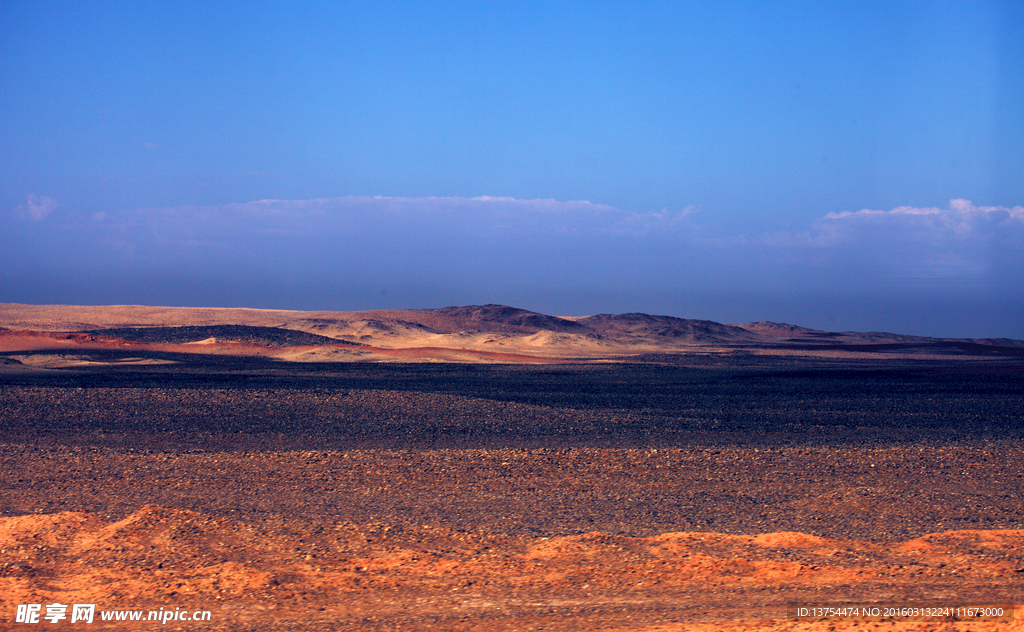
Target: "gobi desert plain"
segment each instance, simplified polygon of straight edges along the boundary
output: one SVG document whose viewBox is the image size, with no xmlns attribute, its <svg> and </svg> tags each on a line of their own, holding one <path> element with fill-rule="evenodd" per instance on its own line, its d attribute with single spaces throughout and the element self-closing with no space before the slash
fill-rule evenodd
<svg viewBox="0 0 1024 632">
<path fill-rule="evenodd" d="M 237 309 L 0 305 L 0 627 L 5 629 L 358 630 L 630 630 L 1024 630 L 1024 341 L 952 340 L 877 333 L 830 333 L 774 323 L 735 325 L 640 314 L 557 317 L 496 305 L 401 311 L 309 312 Z M 71 622 L 74 604 L 96 604 L 93 623 Z"/>
</svg>

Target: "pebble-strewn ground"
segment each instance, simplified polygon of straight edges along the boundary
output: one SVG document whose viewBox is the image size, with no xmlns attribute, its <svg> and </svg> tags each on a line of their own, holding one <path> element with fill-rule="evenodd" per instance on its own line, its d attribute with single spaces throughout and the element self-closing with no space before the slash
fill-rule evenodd
<svg viewBox="0 0 1024 632">
<path fill-rule="evenodd" d="M 796 531 L 829 538 L 892 541 L 911 539 L 939 531 L 969 529 L 1024 529 L 1024 447 L 1004 445 L 979 447 L 807 448 L 601 449 L 391 450 L 177 453 L 143 453 L 101 448 L 0 446 L 0 467 L 5 476 L 0 508 L 4 516 L 86 510 L 111 520 L 120 519 L 148 503 L 257 522 L 268 516 L 434 526 L 522 535 L 567 535 L 598 531 L 614 535 L 649 536 L 670 531 L 710 531 L 738 534 Z"/>
<path fill-rule="evenodd" d="M 0 375 L 0 433 L 9 440 L 169 450 L 376 448 L 636 447 L 838 445 L 883 447 L 911 442 L 933 444 L 1023 440 L 1024 432 L 1024 361 L 966 359 L 959 362 L 900 361 L 882 358 L 874 362 L 752 357 L 694 358 L 694 365 L 623 364 L 538 366 L 439 364 L 294 364 L 260 358 L 153 353 L 143 357 L 178 364 L 23 370 Z M 113 361 L 139 352 L 95 353 L 90 356 Z"/>
<path fill-rule="evenodd" d="M 895 629 L 887 622 L 787 621 L 788 601 L 951 602 L 1020 602 L 1024 593 L 1024 384 L 1021 367 L 1009 361 L 952 364 L 770 363 L 760 360 L 729 366 L 472 367 L 444 365 L 283 368 L 244 359 L 219 358 L 203 366 L 25 370 L 0 375 L 0 629 L 32 628 L 13 622 L 17 603 L 94 602 L 106 608 L 177 606 L 211 610 L 210 624 L 168 623 L 166 629 L 566 630 Z M 904 629 L 1023 629 L 1019 608 L 1016 622 L 901 624 Z M 122 629 L 149 629 L 154 623 L 134 623 Z"/>
</svg>

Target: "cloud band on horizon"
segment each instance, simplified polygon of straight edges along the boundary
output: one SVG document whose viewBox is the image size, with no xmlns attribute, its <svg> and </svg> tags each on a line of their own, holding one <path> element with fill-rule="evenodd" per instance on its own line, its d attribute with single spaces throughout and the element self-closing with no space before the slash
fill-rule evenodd
<svg viewBox="0 0 1024 632">
<path fill-rule="evenodd" d="M 1006 299 L 1019 302 L 1024 281 L 1024 207 L 977 206 L 966 200 L 952 200 L 946 209 L 902 206 L 888 211 L 864 210 L 823 215 L 804 231 L 769 233 L 754 237 L 717 232 L 699 221 L 702 212 L 694 207 L 657 213 L 636 213 L 586 201 L 528 200 L 505 197 L 431 197 L 419 198 L 352 196 L 303 200 L 266 200 L 218 205 L 151 208 L 75 217 L 50 198 L 39 198 L 32 222 L 16 221 L 22 233 L 18 279 L 9 279 L 8 287 L 25 286 L 25 278 L 90 276 L 79 280 L 84 285 L 106 284 L 118 302 L 133 302 L 128 295 L 149 278 L 147 295 L 160 296 L 160 284 L 178 288 L 178 295 L 192 292 L 208 305 L 215 297 L 236 304 L 299 302 L 302 306 L 369 307 L 378 305 L 350 305 L 344 296 L 380 301 L 380 288 L 388 288 L 390 304 L 410 307 L 473 302 L 541 302 L 554 313 L 592 312 L 620 297 L 625 311 L 678 303 L 688 296 L 758 297 L 778 303 L 859 297 L 880 302 L 902 294 L 950 300 Z"/>
</svg>

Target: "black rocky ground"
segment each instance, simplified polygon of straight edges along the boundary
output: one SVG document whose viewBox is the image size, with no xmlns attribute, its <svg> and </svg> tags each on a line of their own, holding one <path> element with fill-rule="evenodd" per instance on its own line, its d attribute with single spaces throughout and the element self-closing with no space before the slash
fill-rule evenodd
<svg viewBox="0 0 1024 632">
<path fill-rule="evenodd" d="M 572 533 L 595 530 L 642 535 L 681 529 L 742 533 L 795 530 L 822 535 L 875 539 L 904 538 L 950 528 L 1020 528 L 1024 523 L 1024 458 L 1019 448 L 1024 428 L 1024 364 L 1007 359 L 952 362 L 768 359 L 760 357 L 695 358 L 688 365 L 632 364 L 534 366 L 435 364 L 294 364 L 259 358 L 152 353 L 175 364 L 0 373 L 1 515 L 79 509 L 120 516 L 146 503 L 241 515 L 344 516 L 350 519 L 425 522 L 526 533 Z M 115 360 L 127 352 L 95 351 L 96 358 Z"/>
<path fill-rule="evenodd" d="M 740 446 L 758 447 L 821 446 L 885 447 L 914 443 L 938 445 L 1020 441 L 1024 426 L 1024 363 L 1010 358 L 950 361 L 773 359 L 754 356 L 694 358 L 689 364 L 622 364 L 525 366 L 444 364 L 340 364 L 290 363 L 255 357 L 94 350 L 89 357 L 110 362 L 141 355 L 175 363 L 162 365 L 125 365 L 0 374 L 0 432 L 6 440 L 146 449 L 542 448 L 597 447 L 618 448 Z"/>
<path fill-rule="evenodd" d="M 284 346 L 337 344 L 338 340 L 324 336 L 285 328 L 238 325 L 211 325 L 207 326 L 143 327 L 128 327 L 91 330 L 80 332 L 92 335 L 107 336 L 132 342 L 147 343 L 192 343 L 214 338 L 218 340 L 273 347 Z"/>
<path fill-rule="evenodd" d="M 1011 357 L 949 361 L 780 359 L 749 355 L 662 358 L 651 363 L 529 366 L 436 364 L 295 364 L 255 357 L 162 353 L 135 350 L 87 350 L 89 357 L 112 364 L 46 370 L 17 367 L 0 372 L 0 518 L 84 510 L 107 522 L 137 516 L 115 543 L 94 541 L 87 561 L 58 545 L 71 527 L 44 517 L 19 541 L 0 578 L 22 591 L 12 604 L 69 599 L 106 578 L 124 593 L 142 604 L 173 600 L 215 611 L 215 630 L 305 629 L 428 630 L 618 629 L 675 630 L 703 621 L 710 631 L 734 619 L 781 618 L 784 599 L 892 599 L 895 594 L 927 600 L 1018 595 L 1024 570 L 1012 541 L 994 554 L 974 530 L 1024 530 L 1024 364 Z M 766 562 L 752 545 L 731 545 L 735 550 L 701 549 L 702 533 L 754 535 L 787 532 L 880 543 L 869 556 L 858 543 L 814 556 L 798 546 L 771 550 Z M 885 556 L 893 543 L 952 530 L 971 530 L 948 556 Z M 672 560 L 654 558 L 623 538 L 696 531 Z M 541 560 L 526 551 L 564 540 L 552 536 L 579 536 L 582 553 Z M 793 578 L 748 575 L 761 563 L 801 566 Z M 143 356 L 173 364 L 135 365 L 113 362 Z M 241 582 L 253 585 L 233 597 L 220 588 Z M 680 583 L 680 567 L 696 572 L 692 585 Z"/>
<path fill-rule="evenodd" d="M 257 523 L 279 516 L 310 523 L 326 520 L 403 525 L 436 525 L 451 529 L 533 536 L 574 535 L 593 531 L 638 537 L 680 531 L 752 534 L 792 531 L 845 540 L 902 541 L 941 531 L 969 529 L 1024 529 L 1024 449 L 1011 445 L 867 448 L 699 448 L 641 449 L 339 450 L 192 452 L 0 444 L 0 468 L 4 472 L 0 516 L 85 510 L 111 520 L 120 519 L 149 503 Z"/>
</svg>

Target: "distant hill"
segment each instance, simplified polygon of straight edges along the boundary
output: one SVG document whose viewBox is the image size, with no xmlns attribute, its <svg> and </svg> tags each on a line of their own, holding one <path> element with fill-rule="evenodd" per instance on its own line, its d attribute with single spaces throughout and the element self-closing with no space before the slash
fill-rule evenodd
<svg viewBox="0 0 1024 632">
<path fill-rule="evenodd" d="M 189 352 L 206 353 L 193 343 L 238 343 L 276 349 L 274 356 L 305 361 L 340 361 L 391 358 L 401 362 L 411 358 L 427 361 L 512 361 L 570 359 L 574 361 L 645 357 L 656 354 L 726 353 L 732 350 L 778 354 L 872 353 L 955 356 L 966 355 L 1024 356 L 1024 341 L 1004 339 L 949 339 L 878 332 L 827 332 L 784 323 L 754 322 L 742 325 L 643 313 L 601 314 L 579 317 L 559 317 L 505 305 L 491 304 L 403 310 L 373 310 L 350 312 L 267 310 L 240 308 L 189 308 L 133 306 L 43 306 L 0 304 L 0 337 L 10 349 L 51 345 L 40 338 L 19 341 L 20 332 L 40 332 L 44 336 L 67 335 L 121 339 L 140 344 L 190 344 Z M 340 342 L 362 346 L 364 350 L 349 352 L 337 347 Z M 290 347 L 323 347 L 322 351 L 285 352 Z M 69 344 L 82 345 L 85 341 L 65 337 Z M 222 344 L 208 352 L 227 353 Z"/>
<path fill-rule="evenodd" d="M 517 308 L 501 305 L 490 304 L 481 306 L 448 307 L 430 310 L 418 310 L 426 321 L 432 321 L 435 328 L 448 333 L 465 332 L 479 332 L 521 334 L 532 334 L 544 331 L 550 331 L 562 333 L 586 333 L 585 327 L 574 321 Z"/>
<path fill-rule="evenodd" d="M 686 319 L 669 316 L 661 316 L 637 313 L 625 314 L 600 314 L 579 319 L 577 323 L 605 337 L 623 337 L 697 343 L 715 343 L 760 342 L 760 336 L 739 326 L 721 324 L 714 321 Z"/>
</svg>

